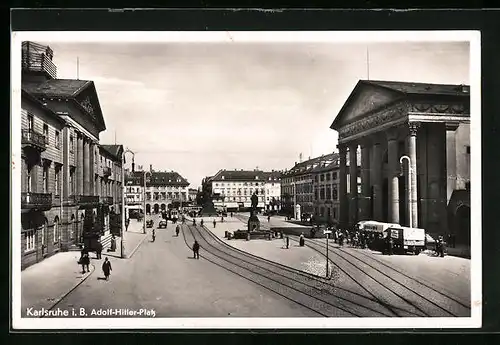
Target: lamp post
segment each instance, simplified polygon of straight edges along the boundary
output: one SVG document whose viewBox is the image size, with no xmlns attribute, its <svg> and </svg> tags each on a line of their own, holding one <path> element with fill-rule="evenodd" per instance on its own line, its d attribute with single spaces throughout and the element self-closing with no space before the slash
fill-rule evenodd
<svg viewBox="0 0 500 345">
<path fill-rule="evenodd" d="M 124 170 L 125 160 L 125 154 L 127 153 L 131 153 L 134 159 L 135 155 L 132 151 L 127 148 L 126 148 L 122 154 L 122 168 L 121 166 L 122 172 L 122 204 L 122 224 L 120 232 L 121 242 L 120 246 L 122 247 L 120 248 L 121 254 L 121 258 L 125 258 L 124 249 L 124 243 L 123 230 L 125 227 L 125 193 L 126 189 L 125 184 L 125 174 Z"/>
<path fill-rule="evenodd" d="M 144 179 L 143 184 L 143 234 L 146 234 L 146 188 L 147 172 L 145 171 L 144 170 L 143 181 Z"/>
<path fill-rule="evenodd" d="M 411 159 L 407 156 L 405 155 L 400 157 L 401 173 L 402 175 L 403 173 L 403 160 L 407 158 L 408 164 L 408 184 L 407 182 L 408 188 L 408 201 L 409 221 L 409 227 L 412 228 L 412 210 L 411 189 L 411 174 L 412 176 Z"/>
<path fill-rule="evenodd" d="M 325 277 L 328 278 L 329 272 L 329 241 L 328 243 L 329 235 L 333 232 L 330 230 L 325 230 L 324 233 L 326 237 L 326 270 Z"/>
</svg>

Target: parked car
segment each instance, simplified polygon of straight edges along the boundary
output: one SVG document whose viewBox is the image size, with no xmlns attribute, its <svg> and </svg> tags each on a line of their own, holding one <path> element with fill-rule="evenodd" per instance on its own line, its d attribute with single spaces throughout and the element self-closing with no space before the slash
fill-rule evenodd
<svg viewBox="0 0 500 345">
<path fill-rule="evenodd" d="M 158 225 L 158 228 L 167 228 L 167 220 L 163 219 L 161 220 L 160 221 Z"/>
</svg>

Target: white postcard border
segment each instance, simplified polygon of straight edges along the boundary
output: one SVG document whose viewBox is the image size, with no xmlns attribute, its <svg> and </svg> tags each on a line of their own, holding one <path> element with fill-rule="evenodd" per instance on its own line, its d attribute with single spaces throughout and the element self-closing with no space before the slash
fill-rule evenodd
<svg viewBox="0 0 500 345">
<path fill-rule="evenodd" d="M 310 329 L 340 329 L 367 328 L 380 329 L 417 328 L 477 328 L 482 326 L 482 303 L 481 172 L 481 61 L 480 31 L 342 31 L 232 32 L 227 31 L 211 32 L 138 32 L 27 32 L 12 32 L 11 55 L 11 151 L 12 155 L 11 172 L 11 232 L 12 256 L 11 260 L 12 284 L 12 325 L 14 329 L 48 329 L 52 330 L 77 329 L 176 329 L 181 328 L 220 329 L 289 329 L 293 328 Z M 470 42 L 471 129 L 471 303 L 471 317 L 460 318 L 391 318 L 389 323 L 387 318 L 158 318 L 154 319 L 134 318 L 68 318 L 64 319 L 36 318 L 21 318 L 21 233 L 17 226 L 21 224 L 20 214 L 21 166 L 21 126 L 20 122 L 21 102 L 21 42 L 26 40 L 48 42 L 69 42 L 73 43 L 94 42 L 131 42 L 140 43 L 166 42 L 273 43 L 297 42 L 320 43 L 354 43 L 427 42 Z"/>
</svg>

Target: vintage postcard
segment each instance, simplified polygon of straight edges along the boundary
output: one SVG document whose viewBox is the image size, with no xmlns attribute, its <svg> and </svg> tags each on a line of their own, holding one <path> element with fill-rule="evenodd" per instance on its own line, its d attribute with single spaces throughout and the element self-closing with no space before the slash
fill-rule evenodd
<svg viewBox="0 0 500 345">
<path fill-rule="evenodd" d="M 11 136 L 12 168 L 11 219 L 13 328 L 18 329 L 223 329 L 478 328 L 482 324 L 480 34 L 472 31 L 386 32 L 12 32 L 12 85 Z"/>
</svg>

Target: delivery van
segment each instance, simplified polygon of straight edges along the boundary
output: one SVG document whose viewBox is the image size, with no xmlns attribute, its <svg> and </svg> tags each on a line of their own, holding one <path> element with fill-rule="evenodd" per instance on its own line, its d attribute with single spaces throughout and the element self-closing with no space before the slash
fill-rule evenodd
<svg viewBox="0 0 500 345">
<path fill-rule="evenodd" d="M 386 230 L 386 235 L 393 237 L 393 248 L 395 252 L 407 253 L 411 252 L 417 255 L 422 251 L 425 250 L 425 242 L 426 236 L 425 229 L 417 228 L 404 227 L 400 226 L 394 226 L 396 227 L 391 227 Z"/>
</svg>

